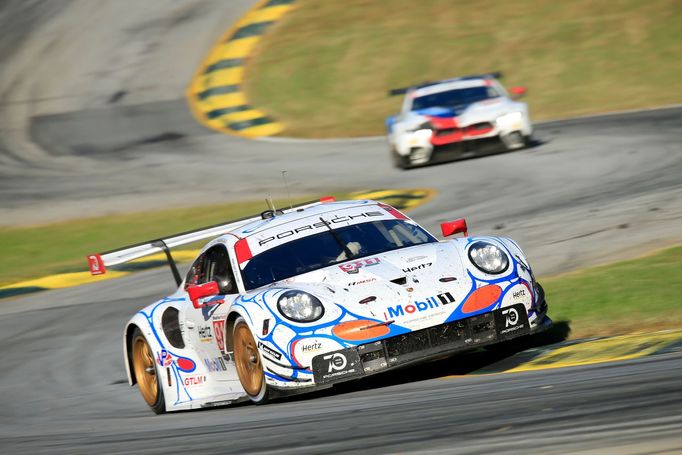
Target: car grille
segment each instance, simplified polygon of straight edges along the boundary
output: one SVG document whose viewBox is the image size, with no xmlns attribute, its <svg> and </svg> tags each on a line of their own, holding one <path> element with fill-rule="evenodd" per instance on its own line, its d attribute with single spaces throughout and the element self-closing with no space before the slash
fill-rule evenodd
<svg viewBox="0 0 682 455">
<path fill-rule="evenodd" d="M 488 122 L 481 122 L 461 128 L 447 128 L 435 130 L 435 136 L 446 136 L 451 135 L 456 133 L 471 134 L 477 134 L 475 133 L 483 134 L 493 129 L 492 123 Z"/>
</svg>

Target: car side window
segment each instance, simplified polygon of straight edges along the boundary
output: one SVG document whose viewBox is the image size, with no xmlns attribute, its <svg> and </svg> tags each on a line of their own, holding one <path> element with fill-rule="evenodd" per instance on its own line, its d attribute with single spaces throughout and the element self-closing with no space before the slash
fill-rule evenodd
<svg viewBox="0 0 682 455">
<path fill-rule="evenodd" d="M 203 284 L 212 281 L 218 282 L 221 294 L 232 294 L 237 293 L 237 289 L 233 273 L 231 268 L 227 251 L 224 245 L 219 244 L 214 246 L 198 257 L 190 268 L 187 275 L 186 282 L 186 286 Z"/>
<path fill-rule="evenodd" d="M 214 281 L 218 283 L 221 294 L 233 294 L 237 292 L 234 276 L 230 264 L 229 258 L 226 247 L 221 244 L 219 244 L 206 251 L 205 271 L 206 281 Z"/>
<path fill-rule="evenodd" d="M 197 285 L 206 282 L 205 277 L 205 264 L 206 253 L 202 253 L 195 261 L 190 268 L 187 274 L 185 282 L 185 287 L 193 285 Z"/>
</svg>

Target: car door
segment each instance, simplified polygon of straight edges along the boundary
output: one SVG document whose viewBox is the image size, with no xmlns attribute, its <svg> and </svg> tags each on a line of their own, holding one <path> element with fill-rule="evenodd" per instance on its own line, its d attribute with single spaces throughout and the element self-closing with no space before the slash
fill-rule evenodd
<svg viewBox="0 0 682 455">
<path fill-rule="evenodd" d="M 199 300 L 202 306 L 196 309 L 193 305 L 187 305 L 184 317 L 186 342 L 191 345 L 200 358 L 200 362 L 210 374 L 218 380 L 233 380 L 237 377 L 234 365 L 228 354 L 224 354 L 224 323 L 227 309 L 238 294 L 237 288 L 226 247 L 223 243 L 218 243 L 201 254 L 190 268 L 187 276 L 185 287 L 202 284 L 212 281 L 218 282 L 220 291 L 218 295 L 209 297 Z"/>
</svg>

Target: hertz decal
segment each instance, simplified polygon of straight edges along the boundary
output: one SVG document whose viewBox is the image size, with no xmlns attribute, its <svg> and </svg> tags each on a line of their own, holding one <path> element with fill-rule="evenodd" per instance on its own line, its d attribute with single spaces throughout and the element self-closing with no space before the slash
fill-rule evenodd
<svg viewBox="0 0 682 455">
<path fill-rule="evenodd" d="M 283 130 L 283 126 L 259 110 L 249 105 L 242 88 L 245 62 L 262 35 L 280 18 L 293 7 L 294 0 L 262 0 L 224 34 L 209 53 L 193 78 L 186 92 L 188 103 L 196 119 L 206 127 L 225 133 L 252 138 L 277 134 Z"/>
</svg>

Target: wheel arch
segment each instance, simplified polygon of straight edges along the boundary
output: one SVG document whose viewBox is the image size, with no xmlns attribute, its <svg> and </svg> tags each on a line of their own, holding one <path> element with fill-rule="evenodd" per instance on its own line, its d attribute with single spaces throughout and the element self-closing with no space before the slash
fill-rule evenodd
<svg viewBox="0 0 682 455">
<path fill-rule="evenodd" d="M 138 325 L 134 323 L 130 323 L 126 326 L 123 339 L 124 343 L 124 361 L 129 384 L 132 386 L 136 384 L 137 382 L 132 364 L 132 338 L 134 333 L 136 329 L 139 329 Z"/>
<path fill-rule="evenodd" d="M 224 338 L 225 348 L 225 352 L 228 353 L 233 354 L 234 349 L 234 345 L 233 336 L 234 325 L 238 317 L 245 317 L 237 311 L 231 311 L 226 318 Z"/>
<path fill-rule="evenodd" d="M 129 320 L 124 330 L 123 337 L 123 343 L 124 363 L 126 370 L 128 381 L 131 386 L 135 385 L 137 381 L 132 363 L 132 340 L 135 330 L 138 329 L 145 337 L 147 339 L 151 349 L 155 352 L 158 346 L 155 339 L 150 336 L 152 332 L 149 327 L 149 323 L 145 317 L 139 313 Z"/>
</svg>

